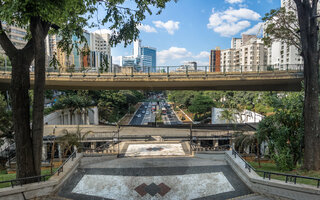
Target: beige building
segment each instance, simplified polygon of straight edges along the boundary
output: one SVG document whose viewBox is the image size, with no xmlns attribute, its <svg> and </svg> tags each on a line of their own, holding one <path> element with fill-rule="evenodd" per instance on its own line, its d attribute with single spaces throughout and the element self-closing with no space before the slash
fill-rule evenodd
<svg viewBox="0 0 320 200">
<path fill-rule="evenodd" d="M 27 31 L 23 28 L 13 25 L 7 25 L 6 23 L 2 23 L 2 26 L 5 31 L 6 29 L 6 33 L 8 37 L 12 42 L 16 48 L 21 49 L 26 45 L 27 41 L 25 39 L 26 34 L 27 36 Z M 0 55 L 4 56 L 5 54 L 5 53 L 1 46 L 0 47 Z"/>
<path fill-rule="evenodd" d="M 254 35 L 247 35 L 243 34 L 241 39 L 239 38 L 233 38 L 231 42 L 231 48 L 226 50 L 221 50 L 221 71 L 229 72 L 236 71 L 238 72 L 243 71 L 251 71 L 266 70 L 267 58 L 267 50 L 264 45 L 263 42 Z"/>
</svg>

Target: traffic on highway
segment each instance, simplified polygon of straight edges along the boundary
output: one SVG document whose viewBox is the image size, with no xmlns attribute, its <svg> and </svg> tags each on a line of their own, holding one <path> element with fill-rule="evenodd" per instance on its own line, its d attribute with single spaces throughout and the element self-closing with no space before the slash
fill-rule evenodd
<svg viewBox="0 0 320 200">
<path fill-rule="evenodd" d="M 148 123 L 152 123 L 156 122 L 156 116 L 160 114 L 162 119 L 161 122 L 162 122 L 166 125 L 171 125 L 182 124 L 182 123 L 177 117 L 171 107 L 165 100 L 166 99 L 162 99 L 157 101 L 143 102 L 139 108 L 135 113 L 132 119 L 129 124 L 132 125 L 148 125 Z M 161 121 L 157 121 L 157 123 L 159 122 Z"/>
</svg>

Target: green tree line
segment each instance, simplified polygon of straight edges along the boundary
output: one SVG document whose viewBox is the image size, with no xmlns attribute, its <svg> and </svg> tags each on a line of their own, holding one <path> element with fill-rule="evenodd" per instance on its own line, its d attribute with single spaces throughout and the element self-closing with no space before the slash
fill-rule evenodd
<svg viewBox="0 0 320 200">
<path fill-rule="evenodd" d="M 121 91 L 104 90 L 100 90 L 92 91 L 83 90 L 73 91 L 69 90 L 67 91 L 63 91 L 64 95 L 59 96 L 56 102 L 52 108 L 48 108 L 45 113 L 48 113 L 60 109 L 69 109 L 71 113 L 78 112 L 85 112 L 89 107 L 96 106 L 98 107 L 100 120 L 112 123 L 112 122 L 116 122 L 130 110 L 132 109 L 132 107 L 140 101 L 144 99 L 144 95 L 138 91 L 121 90 Z M 46 91 L 46 98 L 52 98 L 52 91 Z"/>
</svg>

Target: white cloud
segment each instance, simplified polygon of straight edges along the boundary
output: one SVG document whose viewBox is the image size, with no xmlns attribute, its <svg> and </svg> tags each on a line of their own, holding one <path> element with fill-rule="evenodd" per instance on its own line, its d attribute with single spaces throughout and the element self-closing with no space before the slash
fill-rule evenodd
<svg viewBox="0 0 320 200">
<path fill-rule="evenodd" d="M 138 29 L 141 31 L 142 31 L 149 33 L 153 33 L 151 32 L 156 33 L 157 32 L 155 28 L 149 25 L 145 25 L 141 24 L 142 25 L 138 25 Z"/>
<path fill-rule="evenodd" d="M 179 29 L 179 26 L 180 22 L 176 21 L 177 22 L 170 20 L 166 22 L 158 21 L 153 21 L 153 22 L 157 28 L 161 28 L 166 29 L 169 34 L 173 35 L 175 31 Z"/>
<path fill-rule="evenodd" d="M 196 55 L 194 55 L 185 48 L 174 47 L 170 47 L 169 49 L 157 52 L 157 64 L 161 66 L 162 65 L 179 65 L 184 63 L 187 61 L 195 61 L 200 65 L 208 65 L 209 58 L 210 54 L 209 52 L 203 51 Z"/>
<path fill-rule="evenodd" d="M 262 22 L 261 22 L 257 24 L 251 28 L 241 34 L 254 34 L 254 35 L 258 34 L 259 30 L 260 31 L 259 35 L 261 35 L 261 30 L 264 23 Z"/>
<path fill-rule="evenodd" d="M 210 53 L 206 51 L 203 51 L 198 54 L 199 55 L 194 56 L 194 58 L 208 58 L 209 60 Z"/>
<path fill-rule="evenodd" d="M 213 30 L 215 32 L 219 33 L 221 36 L 228 37 L 238 34 L 241 31 L 249 27 L 250 27 L 251 23 L 248 21 L 255 21 L 259 20 L 261 16 L 256 12 L 252 10 L 245 8 L 233 9 L 235 8 L 230 7 L 230 8 L 226 10 L 221 12 L 220 11 L 216 12 L 213 8 L 212 13 L 209 19 L 209 23 L 207 25 L 208 28 Z"/>
<path fill-rule="evenodd" d="M 241 3 L 245 0 L 225 0 L 225 2 L 232 4 L 239 3 Z"/>
</svg>

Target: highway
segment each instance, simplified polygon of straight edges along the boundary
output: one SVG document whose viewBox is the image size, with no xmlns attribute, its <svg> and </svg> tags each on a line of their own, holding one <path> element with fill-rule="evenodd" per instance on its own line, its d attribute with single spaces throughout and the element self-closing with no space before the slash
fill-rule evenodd
<svg viewBox="0 0 320 200">
<path fill-rule="evenodd" d="M 143 102 L 139 108 L 136 112 L 129 125 L 146 125 L 150 122 L 155 122 L 156 114 L 155 112 L 152 112 L 152 104 L 155 105 L 155 102 Z M 170 105 L 165 102 L 159 102 L 159 106 L 157 104 L 158 112 L 161 112 L 161 110 L 164 106 L 166 108 L 167 112 L 166 114 L 162 114 L 162 119 L 165 125 L 171 125 L 182 124 L 182 122 L 180 121 L 172 110 L 170 106 Z"/>
</svg>

